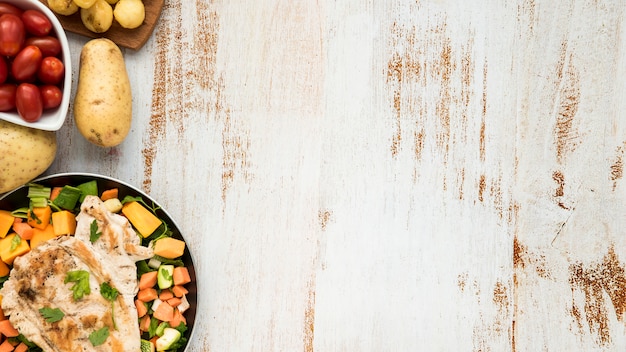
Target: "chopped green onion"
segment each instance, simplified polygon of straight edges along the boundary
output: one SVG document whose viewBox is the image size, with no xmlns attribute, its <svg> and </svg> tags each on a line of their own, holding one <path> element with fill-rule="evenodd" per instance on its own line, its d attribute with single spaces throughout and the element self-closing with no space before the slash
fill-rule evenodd
<svg viewBox="0 0 626 352">
<path fill-rule="evenodd" d="M 98 191 L 97 182 L 94 180 L 83 183 L 77 186 L 77 188 L 81 190 L 82 193 L 80 197 L 80 202 L 83 202 L 85 198 L 87 195 L 91 195 L 98 196 Z"/>
<path fill-rule="evenodd" d="M 82 193 L 80 189 L 72 186 L 66 185 L 61 190 L 56 198 L 51 202 L 62 209 L 71 210 L 75 208 L 78 201 Z"/>
<path fill-rule="evenodd" d="M 40 197 L 36 197 L 30 199 L 32 207 L 35 208 L 42 208 L 47 206 L 48 204 L 48 199 L 46 198 Z"/>
<path fill-rule="evenodd" d="M 11 214 L 12 216 L 25 219 L 28 218 L 29 207 L 24 207 L 23 208 L 19 208 L 11 212 Z"/>
<path fill-rule="evenodd" d="M 32 199 L 33 198 L 42 198 L 49 199 L 50 197 L 51 192 L 51 188 L 42 186 L 37 184 L 30 184 L 28 188 L 28 192 L 27 197 Z"/>
</svg>

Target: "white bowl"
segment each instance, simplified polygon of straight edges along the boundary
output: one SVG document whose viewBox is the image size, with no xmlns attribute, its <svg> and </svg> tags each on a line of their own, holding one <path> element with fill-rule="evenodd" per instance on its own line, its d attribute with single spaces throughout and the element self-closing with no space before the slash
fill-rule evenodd
<svg viewBox="0 0 626 352">
<path fill-rule="evenodd" d="M 49 18 L 53 26 L 53 30 L 61 45 L 62 51 L 61 56 L 65 69 L 65 76 L 62 89 L 63 95 L 61 103 L 59 107 L 52 109 L 46 109 L 39 120 L 35 122 L 27 122 L 20 117 L 17 112 L 0 112 L 0 119 L 8 121 L 15 124 L 48 131 L 55 131 L 61 128 L 68 114 L 72 80 L 72 72 L 70 52 L 66 34 L 61 24 L 53 12 L 45 5 L 37 0 L 1 0 L 4 2 L 13 4 L 17 7 L 25 10 L 34 9 L 41 11 Z"/>
</svg>

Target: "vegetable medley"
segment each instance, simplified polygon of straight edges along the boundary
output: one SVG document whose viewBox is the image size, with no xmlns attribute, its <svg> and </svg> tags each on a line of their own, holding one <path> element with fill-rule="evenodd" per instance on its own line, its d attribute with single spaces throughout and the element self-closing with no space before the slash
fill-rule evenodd
<svg viewBox="0 0 626 352">
<path fill-rule="evenodd" d="M 80 211 L 80 204 L 87 195 L 99 196 L 108 210 L 126 217 L 141 239 L 142 245 L 152 247 L 154 255 L 151 259 L 137 262 L 138 292 L 135 299 L 141 334 L 141 351 L 181 351 L 187 342 L 185 335 L 187 328 L 185 313 L 190 307 L 186 285 L 191 282 L 190 274 L 182 259 L 185 249 L 185 242 L 172 237 L 172 232 L 167 223 L 157 216 L 157 207 L 148 205 L 141 197 L 126 196 L 121 199 L 117 188 L 105 190 L 99 194 L 97 181 L 93 180 L 77 185 L 68 185 L 52 188 L 37 184 L 28 184 L 28 207 L 10 210 L 0 210 L 0 285 L 8 279 L 12 264 L 15 258 L 28 252 L 46 240 L 59 236 L 73 235 L 76 229 L 76 216 Z M 14 328 L 0 309 L 0 351 L 42 351 L 39 347 L 30 342 Z M 72 291 L 75 300 L 91 293 L 89 282 L 89 272 L 82 270 L 67 272 L 65 282 Z M 64 313 L 60 310 L 46 307 L 39 311 L 43 319 L 51 323 L 63 319 Z M 94 347 L 105 342 L 109 332 L 107 327 L 92 332 L 89 338 Z M 118 291 L 104 282 L 100 289 L 102 296 L 109 301 L 114 302 Z M 95 242 L 100 235 L 95 219 L 90 228 L 90 241 Z"/>
</svg>

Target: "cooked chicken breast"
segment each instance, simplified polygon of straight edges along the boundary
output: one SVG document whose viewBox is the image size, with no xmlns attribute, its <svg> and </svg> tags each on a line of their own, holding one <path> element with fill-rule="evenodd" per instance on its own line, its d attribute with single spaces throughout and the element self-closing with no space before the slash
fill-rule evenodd
<svg viewBox="0 0 626 352">
<path fill-rule="evenodd" d="M 98 197 L 88 196 L 81 205 L 81 212 L 78 216 L 76 235 L 58 237 L 42 244 L 23 256 L 16 258 L 9 279 L 0 291 L 3 297 L 2 308 L 18 331 L 45 351 L 140 351 L 140 334 L 134 298 L 138 290 L 135 261 L 152 257 L 152 250 L 140 245 L 140 239 L 125 217 L 109 212 Z M 69 272 L 81 270 L 89 273 L 88 279 L 90 292 L 77 300 L 72 289 L 76 282 L 65 282 Z M 58 322 L 47 322 L 39 310 L 43 308 L 59 309 L 65 314 Z M 104 327 L 108 327 L 109 335 L 102 345 L 94 346 L 89 338 L 90 334 Z M 100 292 L 100 286 L 104 281 L 120 292 L 114 302 L 108 301 Z M 100 237 L 91 237 L 91 224 L 95 219 Z"/>
</svg>

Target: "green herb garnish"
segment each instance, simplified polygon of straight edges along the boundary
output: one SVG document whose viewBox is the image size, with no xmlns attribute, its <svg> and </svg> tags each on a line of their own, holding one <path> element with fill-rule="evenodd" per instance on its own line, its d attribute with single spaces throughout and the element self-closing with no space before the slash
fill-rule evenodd
<svg viewBox="0 0 626 352">
<path fill-rule="evenodd" d="M 113 288 L 109 283 L 105 282 L 103 282 L 100 286 L 100 292 L 102 296 L 106 299 L 111 302 L 111 310 L 113 325 L 116 330 L 117 330 L 116 321 L 115 323 L 114 307 L 114 303 L 119 293 L 117 289 Z"/>
<path fill-rule="evenodd" d="M 77 300 L 81 299 L 85 295 L 90 294 L 89 277 L 89 272 L 82 270 L 78 270 L 74 271 L 69 271 L 64 281 L 64 283 L 72 282 L 76 283 L 70 288 L 73 292 L 73 299 Z"/>
<path fill-rule="evenodd" d="M 90 242 L 93 243 L 99 239 L 101 237 L 102 233 L 100 232 L 98 232 L 98 225 L 96 220 L 94 219 L 90 225 Z"/>
<path fill-rule="evenodd" d="M 162 256 L 155 255 L 152 257 L 156 260 L 157 260 L 163 264 L 168 264 L 176 266 L 184 266 L 184 262 L 180 259 L 171 259 L 162 257 Z"/>
<path fill-rule="evenodd" d="M 49 323 L 52 323 L 60 321 L 64 316 L 64 313 L 58 308 L 42 307 L 44 308 L 39 309 L 40 314 L 43 316 L 45 321 Z"/>
<path fill-rule="evenodd" d="M 106 326 L 102 328 L 94 331 L 89 335 L 89 339 L 93 346 L 97 346 L 101 345 L 105 342 L 109 335 L 109 330 Z"/>
<path fill-rule="evenodd" d="M 112 287 L 109 283 L 105 282 L 102 282 L 100 286 L 100 291 L 102 296 L 109 301 L 115 301 L 118 295 L 118 290 Z"/>
<path fill-rule="evenodd" d="M 10 252 L 16 250 L 21 243 L 22 238 L 18 235 L 16 233 L 12 239 L 11 238 Z"/>
</svg>

